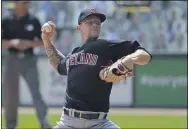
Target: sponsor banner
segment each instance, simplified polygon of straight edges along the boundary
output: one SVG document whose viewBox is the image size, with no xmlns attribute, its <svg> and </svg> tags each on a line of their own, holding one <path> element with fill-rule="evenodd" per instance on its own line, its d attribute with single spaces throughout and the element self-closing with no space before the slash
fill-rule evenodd
<svg viewBox="0 0 188 129">
<path fill-rule="evenodd" d="M 40 77 L 40 90 L 43 97 L 46 103 L 50 106 L 61 106 L 64 104 L 64 100 L 66 88 L 67 80 L 66 82 L 67 77 L 65 76 L 60 76 L 52 67 L 49 63 L 47 59 L 48 58 L 41 57 L 38 61 L 38 69 Z M 133 88 L 132 84 L 132 80 L 131 78 L 124 81 L 122 81 L 113 85 L 111 96 L 110 98 L 111 106 L 130 106 L 133 102 L 132 92 Z M 24 79 L 21 76 L 20 81 L 20 104 L 25 105 L 32 105 L 32 101 L 30 91 L 29 93 L 28 87 Z"/>
<path fill-rule="evenodd" d="M 135 106 L 147 106 L 168 107 L 183 107 L 187 105 L 187 62 L 186 58 L 176 58 L 170 57 L 166 58 L 162 57 L 164 58 L 153 58 L 152 62 L 150 64 L 142 66 L 138 66 L 136 67 L 135 88 Z"/>
<path fill-rule="evenodd" d="M 130 79 L 119 81 L 121 82 L 115 83 L 113 85 L 111 94 L 110 99 L 111 106 L 131 106 L 133 103 L 133 80 L 132 78 L 128 78 Z"/>
</svg>

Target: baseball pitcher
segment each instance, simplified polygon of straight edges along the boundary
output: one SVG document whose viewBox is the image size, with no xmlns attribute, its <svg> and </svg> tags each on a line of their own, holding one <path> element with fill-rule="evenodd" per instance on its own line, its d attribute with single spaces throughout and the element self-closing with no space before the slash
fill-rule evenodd
<svg viewBox="0 0 188 129">
<path fill-rule="evenodd" d="M 78 24 L 77 28 L 81 36 L 82 40 L 82 44 L 78 47 L 77 47 L 66 57 L 63 55 L 56 49 L 51 41 L 51 39 L 54 34 L 55 30 L 55 24 L 51 21 L 48 22 L 49 26 L 44 26 L 41 28 L 42 34 L 41 34 L 48 58 L 50 63 L 57 71 L 60 75 L 68 75 L 66 94 L 64 107 L 63 109 L 64 111 L 60 119 L 60 120 L 54 128 L 54 129 L 67 128 L 120 128 L 115 124 L 111 121 L 107 119 L 110 104 L 109 100 L 113 83 L 120 81 L 129 77 L 132 75 L 133 65 L 145 65 L 151 60 L 151 56 L 148 51 L 144 48 L 136 41 L 111 41 L 103 39 L 98 39 L 100 32 L 101 28 L 101 24 L 106 20 L 106 16 L 103 14 L 98 12 L 94 9 L 88 9 L 82 11 L 79 16 L 78 20 Z"/>
</svg>

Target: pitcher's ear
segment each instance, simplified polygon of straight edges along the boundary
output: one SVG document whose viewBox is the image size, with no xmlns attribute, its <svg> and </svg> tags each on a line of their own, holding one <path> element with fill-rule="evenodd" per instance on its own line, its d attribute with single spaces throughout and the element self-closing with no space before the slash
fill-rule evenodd
<svg viewBox="0 0 188 129">
<path fill-rule="evenodd" d="M 80 25 L 78 25 L 77 28 L 77 30 L 80 30 Z"/>
</svg>

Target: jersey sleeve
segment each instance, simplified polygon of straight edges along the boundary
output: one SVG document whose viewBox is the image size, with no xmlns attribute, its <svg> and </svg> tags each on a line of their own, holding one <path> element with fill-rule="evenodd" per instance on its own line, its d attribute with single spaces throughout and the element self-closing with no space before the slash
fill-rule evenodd
<svg viewBox="0 0 188 129">
<path fill-rule="evenodd" d="M 69 58 L 70 54 L 69 54 L 63 59 L 62 59 L 59 65 L 57 70 L 60 75 L 67 75 L 68 71 L 69 63 Z"/>
<path fill-rule="evenodd" d="M 67 75 L 68 74 L 69 66 L 69 59 L 70 55 L 74 53 L 78 48 L 79 50 L 79 47 L 77 47 L 73 49 L 72 52 L 67 55 L 66 58 L 62 59 L 59 65 L 57 70 L 60 75 Z"/>
<path fill-rule="evenodd" d="M 151 55 L 148 51 L 144 48 L 136 41 L 109 41 L 108 45 L 109 44 L 110 53 L 112 58 L 112 59 L 116 61 L 117 60 L 124 56 L 126 56 L 135 52 L 136 50 L 141 49 L 145 50 L 147 53 Z"/>
<path fill-rule="evenodd" d="M 34 23 L 35 27 L 35 31 L 34 29 L 35 32 L 35 35 L 38 40 L 42 40 L 41 37 L 41 25 L 38 19 L 35 19 L 35 25 Z"/>
</svg>

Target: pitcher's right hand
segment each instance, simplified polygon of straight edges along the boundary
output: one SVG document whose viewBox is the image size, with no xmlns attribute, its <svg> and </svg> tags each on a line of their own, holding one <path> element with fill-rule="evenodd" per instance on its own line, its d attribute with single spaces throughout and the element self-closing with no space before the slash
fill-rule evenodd
<svg viewBox="0 0 188 129">
<path fill-rule="evenodd" d="M 44 26 L 42 26 L 41 30 L 42 32 L 41 37 L 45 46 L 47 46 L 51 45 L 51 41 L 50 41 L 55 32 L 56 28 L 55 24 L 51 21 L 48 21 L 48 24 L 52 27 L 52 31 L 47 33 L 44 28 Z"/>
</svg>

